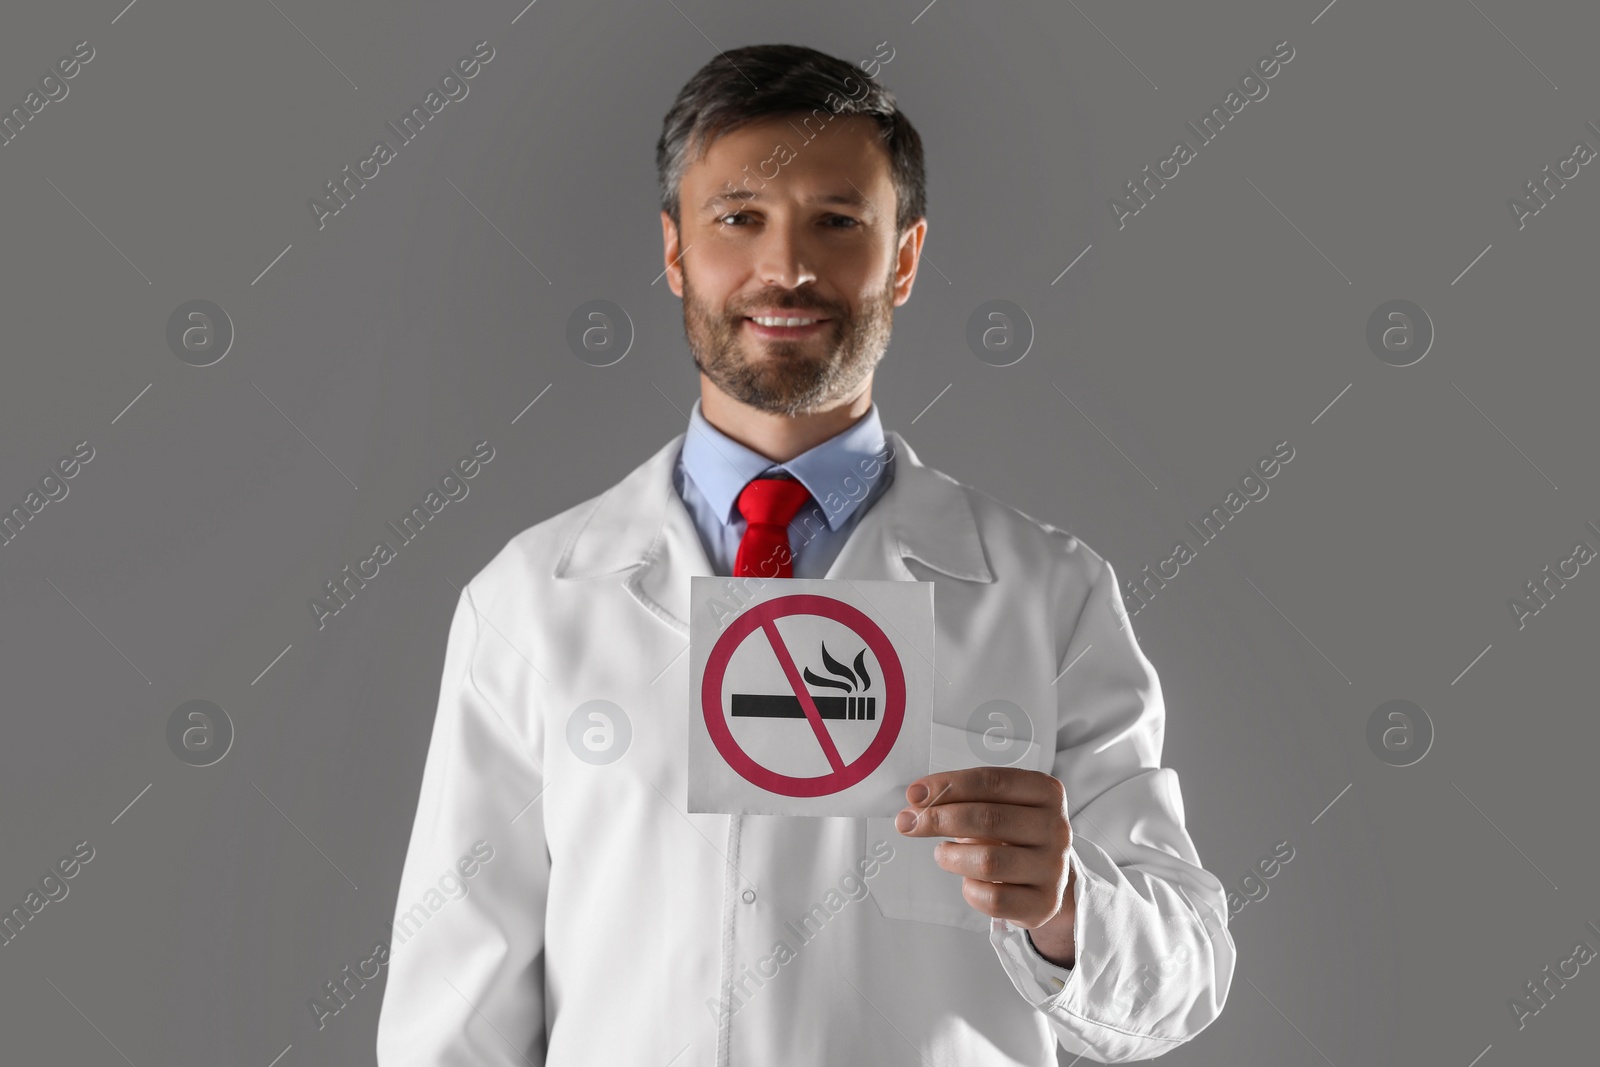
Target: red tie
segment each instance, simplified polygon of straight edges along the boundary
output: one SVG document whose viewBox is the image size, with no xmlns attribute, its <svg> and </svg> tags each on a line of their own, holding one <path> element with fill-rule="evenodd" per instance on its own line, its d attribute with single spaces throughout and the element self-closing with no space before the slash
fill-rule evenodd
<svg viewBox="0 0 1600 1067">
<path fill-rule="evenodd" d="M 748 523 L 736 556 L 733 577 L 750 576 L 792 578 L 792 552 L 789 544 L 787 527 L 799 510 L 812 497 L 800 481 L 790 478 L 757 477 L 747 484 L 738 497 L 737 507 Z"/>
</svg>

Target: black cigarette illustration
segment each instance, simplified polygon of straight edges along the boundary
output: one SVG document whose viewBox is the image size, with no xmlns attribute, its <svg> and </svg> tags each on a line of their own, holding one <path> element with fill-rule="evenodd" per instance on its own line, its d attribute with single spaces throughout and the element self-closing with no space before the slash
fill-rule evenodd
<svg viewBox="0 0 1600 1067">
<path fill-rule="evenodd" d="M 733 716 L 805 718 L 805 712 L 798 698 L 792 695 L 736 694 L 731 696 Z M 875 719 L 875 696 L 812 696 L 821 719 L 840 720 Z"/>
<path fill-rule="evenodd" d="M 825 668 L 837 678 L 822 677 L 806 667 L 802 672 L 804 679 L 812 685 L 844 690 L 846 695 L 813 695 L 812 699 L 821 718 L 835 720 L 876 720 L 876 697 L 857 693 L 870 687 L 871 679 L 865 665 L 865 648 L 854 659 L 854 668 L 833 658 L 823 643 L 821 655 Z M 731 697 L 731 716 L 805 718 L 805 711 L 798 697 L 792 694 L 756 694 L 734 693 Z"/>
</svg>

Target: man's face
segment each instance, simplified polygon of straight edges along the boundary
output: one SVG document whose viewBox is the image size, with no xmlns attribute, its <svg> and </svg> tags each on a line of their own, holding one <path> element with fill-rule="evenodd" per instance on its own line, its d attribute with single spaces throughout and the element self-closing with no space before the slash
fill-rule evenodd
<svg viewBox="0 0 1600 1067">
<path fill-rule="evenodd" d="M 703 158 L 689 162 L 679 188 L 681 228 L 662 212 L 668 282 L 684 303 L 685 330 L 696 365 L 723 393 L 757 410 L 793 417 L 827 407 L 858 393 L 888 348 L 893 308 L 909 299 L 926 222 L 920 219 L 902 235 L 895 231 L 896 198 L 886 150 L 877 139 L 875 123 L 862 116 L 830 116 L 824 108 L 805 126 L 802 115 L 761 120 L 716 138 Z"/>
</svg>

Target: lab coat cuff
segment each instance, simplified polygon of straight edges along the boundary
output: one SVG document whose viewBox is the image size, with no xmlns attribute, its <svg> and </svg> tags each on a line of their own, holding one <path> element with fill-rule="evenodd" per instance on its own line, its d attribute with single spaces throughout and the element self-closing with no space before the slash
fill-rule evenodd
<svg viewBox="0 0 1600 1067">
<path fill-rule="evenodd" d="M 1048 1013 L 1075 990 L 1082 943 L 1082 931 L 1085 920 L 1084 907 L 1085 876 L 1074 850 L 1068 850 L 1068 864 L 1074 871 L 1074 965 L 1068 966 L 1057 964 L 1040 955 L 1026 929 L 999 918 L 991 919 L 990 939 L 1000 957 L 1003 967 L 1017 990 L 1029 1004 Z"/>
</svg>

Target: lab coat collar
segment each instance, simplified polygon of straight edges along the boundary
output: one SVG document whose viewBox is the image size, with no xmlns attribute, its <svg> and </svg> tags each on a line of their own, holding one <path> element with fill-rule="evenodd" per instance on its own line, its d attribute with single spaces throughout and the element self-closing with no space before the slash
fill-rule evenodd
<svg viewBox="0 0 1600 1067">
<path fill-rule="evenodd" d="M 682 634 L 688 634 L 689 576 L 715 575 L 688 510 L 672 485 L 672 470 L 686 433 L 680 433 L 601 497 L 585 523 L 568 539 L 552 573 L 558 579 L 585 579 L 627 570 L 623 585 L 638 603 Z M 825 576 L 891 580 L 917 580 L 902 559 L 908 556 L 951 577 L 987 583 L 995 580 L 986 562 L 975 518 L 963 486 L 921 462 L 898 432 L 885 431 L 894 455 L 894 477 L 878 501 L 863 514 Z"/>
</svg>

